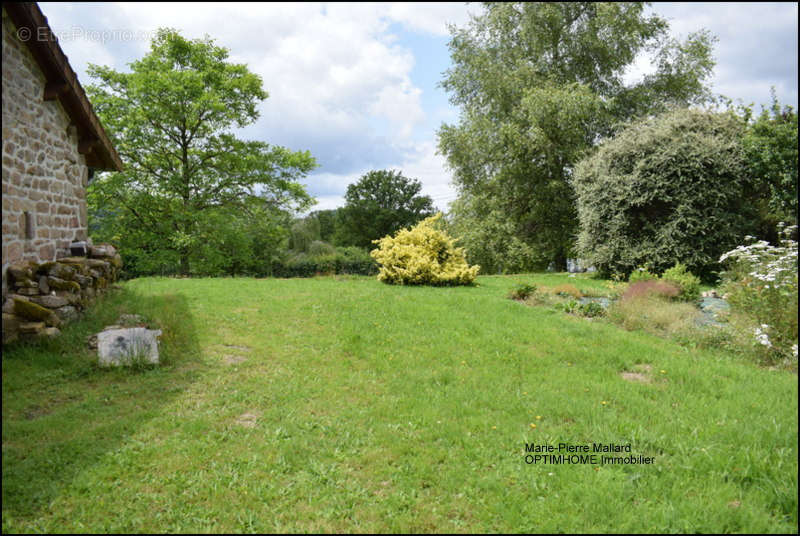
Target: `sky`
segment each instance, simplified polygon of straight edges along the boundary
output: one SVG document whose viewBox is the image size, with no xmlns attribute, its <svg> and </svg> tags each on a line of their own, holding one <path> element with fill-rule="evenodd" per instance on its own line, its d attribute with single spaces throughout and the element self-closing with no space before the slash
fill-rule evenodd
<svg viewBox="0 0 800 536">
<path fill-rule="evenodd" d="M 448 23 L 462 27 L 483 8 L 476 3 L 194 3 L 39 3 L 82 85 L 93 82 L 86 73 L 88 63 L 110 66 L 119 71 L 129 71 L 128 64 L 146 54 L 154 31 L 161 26 L 178 29 L 187 39 L 209 36 L 230 51 L 230 61 L 247 64 L 250 70 L 260 75 L 270 96 L 261 104 L 259 120 L 238 132 L 239 137 L 311 152 L 320 166 L 302 180 L 317 201 L 312 211 L 343 206 L 346 187 L 372 169 L 395 169 L 423 184 L 422 193 L 432 197 L 436 206 L 444 211 L 457 194 L 444 158 L 437 153 L 437 131 L 443 123 L 457 123 L 459 110 L 449 103 L 447 93 L 438 86 L 450 64 Z M 668 19 L 672 36 L 682 38 L 704 27 L 717 37 L 712 91 L 747 104 L 770 104 L 770 88 L 774 86 L 779 102 L 798 107 L 798 3 L 669 3 L 654 3 L 646 10 Z M 631 82 L 651 69 L 649 58 L 643 54 L 625 76 Z"/>
</svg>

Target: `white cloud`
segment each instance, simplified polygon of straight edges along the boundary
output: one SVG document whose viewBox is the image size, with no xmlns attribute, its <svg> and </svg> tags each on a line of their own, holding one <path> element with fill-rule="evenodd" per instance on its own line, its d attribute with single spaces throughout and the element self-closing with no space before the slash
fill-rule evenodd
<svg viewBox="0 0 800 536">
<path fill-rule="evenodd" d="M 142 27 L 173 26 L 180 28 L 186 36 L 199 37 L 211 30 L 217 42 L 229 48 L 232 60 L 246 63 L 250 69 L 261 75 L 270 97 L 261 107 L 263 118 L 259 124 L 267 131 L 276 126 L 281 130 L 320 128 L 349 131 L 354 127 L 362 135 L 369 114 L 384 118 L 399 132 L 407 135 L 424 116 L 419 98 L 421 91 L 413 86 L 409 76 L 415 60 L 407 50 L 390 42 L 384 34 L 388 24 L 382 5 L 360 5 L 295 3 L 285 4 L 235 4 L 231 3 L 193 4 L 191 17 L 186 17 L 186 3 L 176 4 L 159 4 L 157 9 L 146 10 L 132 4 L 121 5 L 131 23 Z"/>
<path fill-rule="evenodd" d="M 398 2 L 389 4 L 383 4 L 387 9 L 390 18 L 405 25 L 412 30 L 443 36 L 449 35 L 447 23 L 463 26 L 469 21 L 469 13 L 477 13 L 481 9 L 475 6 L 467 6 L 463 3 L 449 2 L 442 3 L 418 2 Z"/>
<path fill-rule="evenodd" d="M 334 196 L 317 196 L 317 204 L 310 209 L 308 213 L 316 211 L 329 210 L 335 209 L 344 205 L 344 196 L 340 195 Z"/>
<path fill-rule="evenodd" d="M 83 84 L 87 84 L 92 81 L 90 80 L 77 71 L 82 70 L 90 63 L 98 65 L 104 65 L 113 67 L 117 69 L 121 69 L 125 67 L 106 45 L 102 42 L 102 38 L 85 40 L 85 31 L 76 25 L 57 37 L 61 43 L 63 49 L 69 49 L 70 53 L 67 55 L 69 63 L 79 76 L 79 81 Z M 70 41 L 80 39 L 86 43 L 79 47 L 69 47 L 64 45 Z"/>
<path fill-rule="evenodd" d="M 336 169 L 355 168 L 358 155 L 342 155 L 347 150 L 367 150 L 382 142 L 390 145 L 371 152 L 380 160 L 400 153 L 400 146 L 425 119 L 420 97 L 423 91 L 414 85 L 410 76 L 415 60 L 410 50 L 397 43 L 397 38 L 387 33 L 390 23 L 399 21 L 391 15 L 396 12 L 411 25 L 430 26 L 436 15 L 427 8 L 418 14 L 409 6 L 384 4 L 258 3 L 193 3 L 188 13 L 186 3 L 137 4 L 119 3 L 92 10 L 93 19 L 87 19 L 86 12 L 72 6 L 44 4 L 43 9 L 51 18 L 54 27 L 82 26 L 88 35 L 91 31 L 126 30 L 136 32 L 152 32 L 159 27 L 175 27 L 186 37 L 199 38 L 207 34 L 231 51 L 231 61 L 244 63 L 261 77 L 270 96 L 260 107 L 261 119 L 246 130 L 248 136 L 299 149 L 311 149 L 324 168 L 333 165 Z M 150 42 L 143 40 L 122 43 L 84 40 L 62 41 L 62 46 L 76 60 L 73 67 L 84 69 L 86 60 L 121 68 L 127 62 L 145 54 Z M 305 143 L 306 139 L 333 142 L 320 151 Z M 127 58 L 120 62 L 120 47 L 124 47 Z M 376 125 L 386 125 L 385 132 L 376 131 Z"/>
<path fill-rule="evenodd" d="M 775 86 L 780 102 L 797 105 L 797 65 L 798 5 L 794 3 L 654 3 L 647 13 L 656 13 L 669 21 L 671 35 L 682 40 L 692 33 L 704 28 L 719 39 L 712 50 L 716 61 L 712 82 L 713 91 L 744 102 L 769 103 L 769 88 Z M 625 78 L 626 82 L 630 82 L 653 70 L 648 58 L 640 56 Z"/>
<path fill-rule="evenodd" d="M 431 196 L 436 206 L 443 210 L 447 210 L 447 205 L 456 198 L 456 189 L 450 184 L 451 177 L 445 166 L 445 159 L 440 155 L 436 154 L 436 146 L 434 140 L 405 145 L 404 154 L 399 161 L 381 168 L 399 171 L 406 177 L 420 181 L 422 185 L 421 194 Z M 319 173 L 312 176 L 306 181 L 308 187 L 320 193 L 316 197 L 319 203 L 310 210 L 320 210 L 334 208 L 341 206 L 345 203 L 343 194 L 348 184 L 354 183 L 374 167 L 367 166 L 356 172 L 344 174 L 326 173 Z M 337 195 L 340 191 L 343 195 Z"/>
<path fill-rule="evenodd" d="M 434 200 L 436 205 L 443 207 L 456 196 L 456 189 L 450 184 L 451 180 L 450 172 L 446 168 L 444 157 L 436 153 L 436 146 L 434 141 L 427 141 L 415 145 L 397 169 L 401 170 L 404 176 L 420 180 L 423 185 L 421 193 L 425 195 L 430 195 Z"/>
</svg>

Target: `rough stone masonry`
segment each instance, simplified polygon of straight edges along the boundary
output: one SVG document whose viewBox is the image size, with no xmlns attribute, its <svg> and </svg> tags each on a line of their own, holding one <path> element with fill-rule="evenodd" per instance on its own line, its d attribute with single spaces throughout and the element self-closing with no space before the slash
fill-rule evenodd
<svg viewBox="0 0 800 536">
<path fill-rule="evenodd" d="M 2 309 L 2 323 L 3 345 L 23 337 L 54 336 L 59 334 L 61 325 L 74 319 L 117 279 L 122 263 L 121 258 L 113 246 L 106 244 L 89 247 L 89 257 L 65 257 L 56 261 L 36 262 L 8 266 L 9 294 L 4 301 Z"/>
<path fill-rule="evenodd" d="M 87 239 L 86 187 L 88 180 L 88 169 L 85 157 L 78 152 L 78 142 L 75 128 L 58 99 L 44 101 L 42 97 L 46 80 L 29 50 L 20 40 L 4 8 L 2 24 L 3 55 L 2 72 L 2 225 L 3 298 L 7 293 L 7 266 L 30 261 L 40 263 L 54 260 L 68 253 L 71 241 Z"/>
</svg>

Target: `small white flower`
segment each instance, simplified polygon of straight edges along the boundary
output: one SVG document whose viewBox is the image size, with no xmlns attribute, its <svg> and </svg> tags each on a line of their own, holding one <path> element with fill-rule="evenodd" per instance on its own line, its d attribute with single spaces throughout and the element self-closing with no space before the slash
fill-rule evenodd
<svg viewBox="0 0 800 536">
<path fill-rule="evenodd" d="M 773 347 L 769 339 L 767 334 L 762 332 L 760 328 L 755 328 L 754 332 L 756 341 L 760 344 L 767 347 Z M 762 325 L 762 327 L 764 326 L 766 325 Z"/>
</svg>

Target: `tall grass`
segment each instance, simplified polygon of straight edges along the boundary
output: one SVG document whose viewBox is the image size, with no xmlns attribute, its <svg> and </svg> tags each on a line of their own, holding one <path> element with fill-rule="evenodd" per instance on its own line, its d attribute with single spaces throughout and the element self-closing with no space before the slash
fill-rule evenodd
<svg viewBox="0 0 800 536">
<path fill-rule="evenodd" d="M 700 313 L 694 305 L 686 303 L 677 303 L 651 293 L 629 296 L 614 303 L 609 309 L 607 317 L 627 330 L 641 330 L 659 336 L 684 336 L 695 330 Z M 644 285 L 650 282 L 642 282 L 635 285 Z"/>
</svg>

